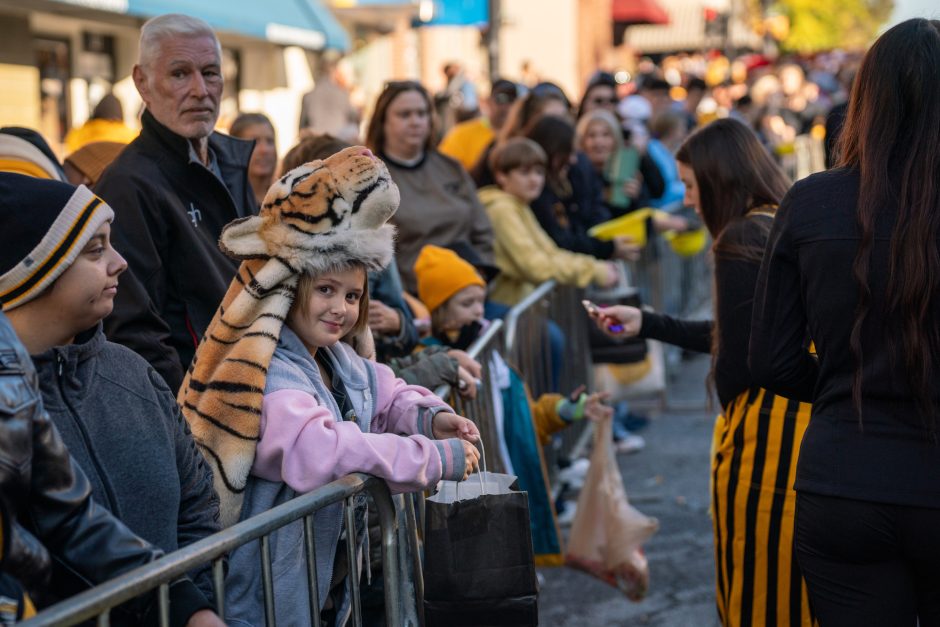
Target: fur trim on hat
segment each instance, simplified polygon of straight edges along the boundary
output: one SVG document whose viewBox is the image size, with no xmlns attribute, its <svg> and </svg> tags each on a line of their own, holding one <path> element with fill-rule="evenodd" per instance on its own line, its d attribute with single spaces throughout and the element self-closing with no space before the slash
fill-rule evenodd
<svg viewBox="0 0 940 627">
<path fill-rule="evenodd" d="M 315 275 L 359 264 L 372 271 L 386 267 L 394 251 L 394 228 L 386 223 L 398 207 L 399 193 L 384 164 L 364 148 L 353 146 L 322 161 L 310 162 L 291 171 L 273 184 L 262 204 L 260 215 L 235 220 L 223 229 L 219 248 L 242 263 L 200 345 L 177 398 L 196 440 L 212 467 L 224 526 L 236 523 L 240 515 L 242 498 L 260 434 L 260 417 L 267 370 L 294 299 L 300 273 Z M 346 338 L 363 357 L 374 358 L 374 345 L 368 327 L 359 337 Z"/>
<path fill-rule="evenodd" d="M 379 271 L 388 266 L 394 254 L 395 226 L 386 224 L 373 231 L 348 229 L 344 231 L 312 236 L 292 230 L 290 226 L 281 222 L 270 225 L 265 231 L 263 240 L 261 231 L 264 221 L 259 215 L 235 220 L 224 229 L 219 242 L 220 248 L 231 257 L 241 260 L 264 257 L 278 257 L 300 272 L 315 275 L 355 263 L 363 265 L 369 271 Z"/>
</svg>

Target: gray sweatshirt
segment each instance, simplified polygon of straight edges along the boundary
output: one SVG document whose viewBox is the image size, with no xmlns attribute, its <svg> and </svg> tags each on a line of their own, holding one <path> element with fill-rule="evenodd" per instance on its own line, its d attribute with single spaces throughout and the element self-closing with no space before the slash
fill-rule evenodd
<svg viewBox="0 0 940 627">
<path fill-rule="evenodd" d="M 218 498 L 213 488 L 211 471 L 198 450 L 173 396 L 166 384 L 144 359 L 129 349 L 107 341 L 99 324 L 96 328 L 78 336 L 73 344 L 53 348 L 32 358 L 37 368 L 44 404 L 72 455 L 91 482 L 94 499 L 123 522 L 136 534 L 169 553 L 219 531 Z M 210 605 L 214 599 L 210 566 L 190 574 Z"/>
<path fill-rule="evenodd" d="M 422 247 L 428 244 L 445 247 L 463 241 L 469 243 L 486 263 L 493 263 L 493 233 L 489 219 L 476 194 L 476 188 L 470 176 L 457 161 L 433 149 L 416 165 L 403 165 L 382 154 L 392 178 L 400 190 L 401 202 L 391 221 L 397 227 L 396 260 L 405 290 L 416 293 L 415 263 Z"/>
</svg>

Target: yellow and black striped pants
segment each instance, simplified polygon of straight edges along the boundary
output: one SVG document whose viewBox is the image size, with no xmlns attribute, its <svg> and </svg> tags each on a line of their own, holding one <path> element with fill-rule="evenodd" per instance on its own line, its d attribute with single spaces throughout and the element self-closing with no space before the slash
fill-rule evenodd
<svg viewBox="0 0 940 627">
<path fill-rule="evenodd" d="M 712 459 L 712 505 L 715 541 L 717 604 L 722 624 L 726 627 L 809 627 L 814 624 L 809 605 L 806 587 L 793 552 L 795 494 L 793 487 L 799 446 L 810 417 L 810 405 L 786 399 L 756 388 L 742 394 L 716 420 Z"/>
</svg>

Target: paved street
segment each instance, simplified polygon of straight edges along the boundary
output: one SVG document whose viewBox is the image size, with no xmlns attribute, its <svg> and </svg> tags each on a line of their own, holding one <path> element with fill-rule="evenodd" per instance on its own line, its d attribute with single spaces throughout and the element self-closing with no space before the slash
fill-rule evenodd
<svg viewBox="0 0 940 627">
<path fill-rule="evenodd" d="M 675 382 L 669 388 L 670 409 L 651 414 L 654 420 L 642 434 L 647 440 L 647 448 L 639 453 L 619 456 L 620 467 L 631 503 L 646 514 L 660 519 L 660 531 L 645 545 L 651 572 L 650 592 L 641 603 L 631 603 L 615 589 L 583 573 L 566 568 L 542 570 L 546 582 L 540 596 L 541 625 L 552 627 L 643 625 L 659 627 L 712 627 L 718 624 L 714 610 L 712 539 L 708 507 L 708 477 L 709 449 L 714 411 L 706 409 L 704 381 L 709 363 L 708 357 L 701 356 L 683 363 Z"/>
</svg>

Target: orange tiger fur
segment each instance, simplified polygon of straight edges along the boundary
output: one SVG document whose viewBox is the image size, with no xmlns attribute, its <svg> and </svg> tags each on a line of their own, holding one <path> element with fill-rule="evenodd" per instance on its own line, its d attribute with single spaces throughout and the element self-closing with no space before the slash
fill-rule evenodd
<svg viewBox="0 0 940 627">
<path fill-rule="evenodd" d="M 223 526 L 237 522 L 244 490 L 260 434 L 261 407 L 267 372 L 282 327 L 294 299 L 299 272 L 318 274 L 354 261 L 374 270 L 388 265 L 393 251 L 393 228 L 385 223 L 398 206 L 398 192 L 383 163 L 361 147 L 352 147 L 321 161 L 312 162 L 288 172 L 268 190 L 259 215 L 234 221 L 225 228 L 219 245 L 227 254 L 243 260 L 196 353 L 177 397 L 184 415 L 214 474 L 215 487 L 220 497 Z"/>
</svg>

